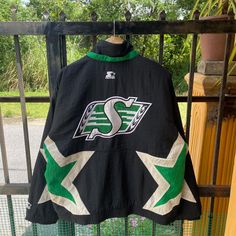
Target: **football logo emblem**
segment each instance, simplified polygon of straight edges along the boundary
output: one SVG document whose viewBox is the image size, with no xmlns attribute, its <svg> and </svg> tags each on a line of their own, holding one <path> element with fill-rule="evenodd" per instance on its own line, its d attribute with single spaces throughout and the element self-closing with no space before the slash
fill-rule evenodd
<svg viewBox="0 0 236 236">
<path fill-rule="evenodd" d="M 151 103 L 137 101 L 137 97 L 129 97 L 126 99 L 122 97 L 115 96 L 109 98 L 104 101 L 95 101 L 88 104 L 80 120 L 76 130 L 72 138 L 78 138 L 86 135 L 86 140 L 90 141 L 95 139 L 97 136 L 105 138 L 110 138 L 116 135 L 121 134 L 128 134 L 133 132 L 136 128 L 140 122 L 151 105 Z"/>
</svg>

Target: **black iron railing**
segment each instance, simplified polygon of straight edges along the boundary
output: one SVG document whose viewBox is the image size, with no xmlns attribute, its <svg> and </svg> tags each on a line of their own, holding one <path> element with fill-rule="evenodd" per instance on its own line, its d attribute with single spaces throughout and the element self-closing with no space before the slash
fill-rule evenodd
<svg viewBox="0 0 236 236">
<path fill-rule="evenodd" d="M 218 162 L 220 139 L 223 114 L 223 110 L 225 102 L 235 100 L 236 96 L 224 94 L 227 77 L 227 72 L 231 42 L 233 33 L 236 33 L 236 21 L 231 14 L 228 20 L 213 21 L 199 20 L 199 11 L 195 12 L 193 20 L 183 21 L 166 21 L 165 14 L 163 10 L 160 15 L 160 20 L 154 21 L 131 21 L 131 15 L 128 11 L 125 15 L 127 21 L 121 22 L 116 22 L 116 34 L 121 34 L 126 35 L 127 40 L 131 40 L 131 35 L 140 34 L 159 34 L 159 63 L 163 63 L 164 43 L 165 34 L 192 34 L 192 40 L 188 96 L 177 97 L 177 102 L 187 102 L 186 138 L 189 140 L 191 112 L 192 102 L 218 102 L 219 106 L 217 120 L 217 133 L 215 143 L 213 170 L 211 185 L 199 185 L 200 197 L 211 197 L 210 212 L 210 220 L 208 234 L 211 235 L 211 223 L 215 197 L 229 197 L 230 190 L 230 186 L 216 185 L 216 181 Z M 24 97 L 23 76 L 20 47 L 19 39 L 20 35 L 45 35 L 47 55 L 49 82 L 49 90 L 52 91 L 56 84 L 56 80 L 58 72 L 61 68 L 67 65 L 66 35 L 92 35 L 92 44 L 96 44 L 97 35 L 105 35 L 112 34 L 113 28 L 113 22 L 97 22 L 97 17 L 95 12 L 92 13 L 92 22 L 65 22 L 66 16 L 62 11 L 60 21 L 56 22 L 52 22 L 48 21 L 48 14 L 45 14 L 45 21 L 39 22 L 22 22 L 16 21 L 15 12 L 13 9 L 13 22 L 0 22 L 0 35 L 8 35 L 13 36 L 16 55 L 16 60 L 18 80 L 20 95 L 19 97 L 0 97 L 0 102 L 20 102 L 21 106 L 27 167 L 28 179 L 28 183 L 20 184 L 14 183 L 10 183 L 4 139 L 4 135 L 1 135 L 1 146 L 5 183 L 0 185 L 0 195 L 7 195 L 9 211 L 11 217 L 14 213 L 12 209 L 11 195 L 28 194 L 32 175 L 31 158 L 29 146 L 29 140 L 26 107 L 26 103 L 46 103 L 50 101 L 50 97 Z M 194 70 L 195 66 L 197 41 L 198 35 L 203 33 L 227 33 L 227 42 L 225 50 L 223 75 L 222 73 L 220 96 L 192 96 L 194 77 Z M 128 235 L 128 221 L 126 217 L 124 222 L 125 230 L 125 235 Z M 72 223 L 68 225 L 71 231 L 69 235 L 74 235 L 74 227 Z M 12 235 L 15 235 L 14 217 L 11 225 Z M 37 235 L 37 225 L 33 223 L 33 235 Z M 156 225 L 153 221 L 152 235 L 155 235 L 156 229 Z M 63 226 L 68 223 L 63 222 L 58 226 L 62 228 L 59 232 L 63 232 Z M 97 235 L 100 235 L 100 224 L 97 224 Z"/>
</svg>

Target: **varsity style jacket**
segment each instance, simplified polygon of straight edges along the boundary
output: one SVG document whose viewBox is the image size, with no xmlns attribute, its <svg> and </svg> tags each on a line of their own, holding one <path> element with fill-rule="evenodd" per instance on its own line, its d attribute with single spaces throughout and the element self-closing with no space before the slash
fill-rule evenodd
<svg viewBox="0 0 236 236">
<path fill-rule="evenodd" d="M 80 59 L 65 67 L 58 72 L 57 85 L 52 94 L 48 113 L 39 151 L 33 173 L 25 219 L 32 222 L 43 224 L 49 224 L 56 223 L 58 219 L 62 219 L 80 224 L 95 224 L 112 217 L 124 217 L 130 214 L 136 214 L 150 219 L 160 224 L 168 224 L 178 219 L 185 219 L 192 220 L 199 219 L 201 214 L 201 205 L 189 151 L 180 116 L 172 81 L 172 76 L 170 72 L 158 63 L 140 55 L 133 48 L 130 42 L 125 40 L 120 44 L 113 44 L 101 39 L 90 52 Z"/>
</svg>

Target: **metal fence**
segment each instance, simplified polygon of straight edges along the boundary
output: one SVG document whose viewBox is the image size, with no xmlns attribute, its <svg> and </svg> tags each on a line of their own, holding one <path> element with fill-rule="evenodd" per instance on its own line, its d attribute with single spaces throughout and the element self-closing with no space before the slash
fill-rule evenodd
<svg viewBox="0 0 236 236">
<path fill-rule="evenodd" d="M 177 96 L 177 102 L 187 102 L 186 133 L 187 140 L 189 140 L 190 128 L 190 119 L 192 102 L 218 102 L 217 131 L 215 146 L 212 180 L 210 185 L 199 185 L 200 197 L 210 197 L 211 201 L 209 213 L 208 235 L 212 235 L 212 229 L 214 201 L 215 197 L 229 197 L 230 191 L 230 186 L 220 185 L 216 185 L 216 180 L 218 163 L 221 129 L 225 102 L 235 100 L 236 96 L 230 96 L 225 94 L 230 48 L 234 33 L 236 33 L 236 22 L 233 15 L 230 15 L 228 20 L 213 21 L 199 20 L 199 11 L 195 12 L 193 20 L 181 21 L 167 21 L 163 10 L 160 14 L 160 19 L 155 21 L 131 21 L 131 14 L 127 11 L 125 15 L 126 21 L 122 21 L 115 22 L 116 34 L 126 35 L 126 39 L 132 41 L 132 35 L 136 35 L 159 34 L 159 63 L 162 64 L 163 60 L 165 34 L 192 34 L 189 86 L 187 96 Z M 19 91 L 20 97 L 0 97 L 0 103 L 6 103 L 19 102 L 21 105 L 23 129 L 28 178 L 28 183 L 10 183 L 8 165 L 4 139 L 2 119 L 0 119 L 0 140 L 5 183 L 0 183 L 0 194 L 7 197 L 0 203 L 9 207 L 5 213 L 6 219 L 4 224 L 9 224 L 11 231 L 9 235 L 18 235 L 16 218 L 13 216 L 19 212 L 14 212 L 14 206 L 21 203 L 24 210 L 26 203 L 25 199 L 12 199 L 16 195 L 23 195 L 27 196 L 32 176 L 32 171 L 27 119 L 26 108 L 26 103 L 49 103 L 50 97 L 25 97 L 24 93 L 22 65 L 19 39 L 20 35 L 45 35 L 46 44 L 49 84 L 49 89 L 51 92 L 56 85 L 57 72 L 63 67 L 67 65 L 66 35 L 92 35 L 92 44 L 95 45 L 98 35 L 105 35 L 112 34 L 113 30 L 113 22 L 98 22 L 96 12 L 91 13 L 91 22 L 66 22 L 66 17 L 62 11 L 60 21 L 56 22 L 50 22 L 46 11 L 44 15 L 45 19 L 41 22 L 22 22 L 16 21 L 16 9 L 13 9 L 13 22 L 0 22 L 0 35 L 4 35 L 13 36 L 15 49 Z M 225 48 L 224 63 L 219 96 L 192 96 L 196 55 L 197 41 L 198 35 L 204 33 L 227 33 L 227 43 Z M 163 226 L 159 225 L 154 222 L 149 221 L 149 231 L 137 234 L 131 231 L 129 217 L 118 219 L 112 219 L 108 222 L 86 227 L 60 220 L 55 226 L 45 226 L 49 231 L 45 234 L 41 226 L 37 224 L 25 225 L 29 230 L 22 235 L 131 235 L 162 235 L 167 226 Z M 182 221 L 170 224 L 168 230 L 175 233 L 165 235 L 183 235 Z M 113 221 L 117 221 L 120 228 L 118 231 L 114 231 Z M 107 233 L 104 233 L 104 224 L 107 224 L 105 228 Z M 0 225 L 3 229 L 5 225 Z"/>
</svg>

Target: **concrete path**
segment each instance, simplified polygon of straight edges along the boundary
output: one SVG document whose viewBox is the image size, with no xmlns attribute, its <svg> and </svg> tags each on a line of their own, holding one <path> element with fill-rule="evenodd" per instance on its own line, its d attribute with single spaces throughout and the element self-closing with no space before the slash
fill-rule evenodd
<svg viewBox="0 0 236 236">
<path fill-rule="evenodd" d="M 7 154 L 10 179 L 10 183 L 28 183 L 27 177 L 27 173 L 25 152 L 23 130 L 23 126 L 21 120 L 18 118 L 4 118 L 3 122 L 4 124 L 4 131 Z M 32 169 L 33 169 L 35 162 L 38 153 L 43 131 L 45 123 L 45 119 L 35 119 L 33 120 L 28 120 L 29 135 L 30 143 L 30 148 L 32 164 Z M 0 158 L 0 182 L 3 183 L 4 181 L 3 169 L 2 162 L 2 158 Z"/>
</svg>

